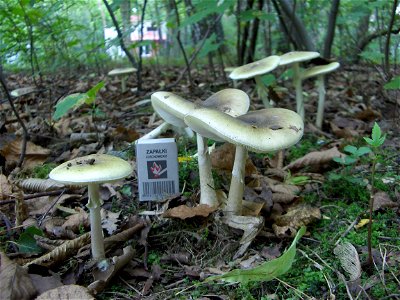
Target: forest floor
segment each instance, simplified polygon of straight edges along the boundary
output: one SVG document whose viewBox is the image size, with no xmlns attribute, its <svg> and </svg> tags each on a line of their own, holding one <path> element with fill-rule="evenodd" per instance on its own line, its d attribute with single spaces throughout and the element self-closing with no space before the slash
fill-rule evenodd
<svg viewBox="0 0 400 300">
<path fill-rule="evenodd" d="M 90 261 L 89 239 L 82 238 L 90 229 L 86 204 L 88 196 L 85 188 L 55 185 L 47 180 L 50 170 L 64 161 L 93 153 L 112 153 L 126 158 L 135 166 L 136 162 L 134 141 L 162 123 L 147 100 L 150 94 L 172 83 L 178 78 L 180 70 L 172 68 L 159 71 L 143 71 L 144 87 L 147 95 L 137 96 L 131 89 L 135 88 L 135 78 L 129 77 L 127 92 L 122 93 L 119 80 L 93 74 L 68 77 L 56 76 L 44 78 L 43 90 L 18 98 L 15 104 L 28 132 L 29 139 L 23 168 L 17 167 L 22 145 L 21 128 L 5 99 L 0 104 L 0 194 L 0 299 L 30 299 L 51 289 L 61 287 L 55 292 L 41 299 L 62 299 L 71 294 L 76 298 L 89 299 L 88 289 L 100 299 L 400 299 L 400 126 L 399 122 L 400 98 L 399 91 L 384 90 L 382 75 L 372 65 L 343 66 L 329 77 L 323 129 L 314 127 L 318 95 L 313 79 L 303 82 L 306 114 L 305 134 L 300 142 L 284 152 L 265 155 L 250 153 L 246 166 L 246 187 L 244 195 L 247 217 L 233 227 L 228 225 L 219 210 L 201 209 L 183 210 L 183 206 L 195 208 L 199 198 L 199 187 L 195 140 L 170 130 L 162 136 L 177 138 L 181 195 L 161 202 L 139 202 L 137 174 L 117 183 L 102 185 L 101 190 L 107 257 L 131 258 L 101 275 Z M 264 274 L 254 274 L 255 281 L 247 283 L 231 283 L 203 280 L 212 275 L 218 275 L 236 269 L 249 269 L 281 256 L 291 244 L 296 233 L 302 225 L 307 227 L 307 233 L 298 241 L 296 256 L 292 266 L 285 274 L 271 280 Z M 189 101 L 201 101 L 218 91 L 232 86 L 232 81 L 213 79 L 209 70 L 193 70 L 196 88 L 187 85 L 185 78 L 170 90 Z M 85 92 L 103 79 L 106 86 L 96 95 L 95 108 L 84 104 L 68 112 L 58 122 L 51 119 L 56 101 L 66 95 Z M 228 195 L 234 148 L 218 143 L 211 154 L 217 188 Z M 357 155 L 348 151 L 350 145 L 357 149 L 368 146 L 363 138 L 370 136 L 375 121 L 387 138 L 378 151 L 374 189 L 371 185 L 372 153 Z M 276 106 L 295 110 L 294 90 L 289 81 L 279 81 L 270 94 Z M 374 199 L 372 233 L 373 267 L 366 266 L 369 205 L 371 192 Z M 251 96 L 251 110 L 262 108 L 262 103 L 255 97 L 253 82 L 245 81 L 237 86 Z M 33 84 L 30 76 L 7 75 L 10 90 Z M 346 163 L 335 162 L 333 157 L 354 157 Z M 76 244 L 64 243 L 64 247 L 56 247 L 71 239 Z M 39 259 L 51 251 L 51 256 Z"/>
</svg>

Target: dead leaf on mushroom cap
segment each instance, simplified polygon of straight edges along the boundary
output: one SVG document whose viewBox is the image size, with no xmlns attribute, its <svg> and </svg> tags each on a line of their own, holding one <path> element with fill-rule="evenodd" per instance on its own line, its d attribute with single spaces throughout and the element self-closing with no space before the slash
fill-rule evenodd
<svg viewBox="0 0 400 300">
<path fill-rule="evenodd" d="M 183 219 L 190 218 L 198 216 L 205 217 L 209 216 L 212 212 L 216 211 L 217 208 L 209 206 L 205 204 L 201 204 L 194 207 L 189 207 L 185 205 L 181 205 L 168 210 L 164 212 L 162 216 L 166 218 L 176 218 Z"/>
</svg>

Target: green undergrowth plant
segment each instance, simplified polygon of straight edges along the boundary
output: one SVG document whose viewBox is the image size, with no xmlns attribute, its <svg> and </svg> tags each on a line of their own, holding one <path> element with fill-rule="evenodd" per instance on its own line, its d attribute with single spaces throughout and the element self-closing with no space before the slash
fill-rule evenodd
<svg viewBox="0 0 400 300">
<path fill-rule="evenodd" d="M 53 121 L 57 121 L 68 113 L 72 109 L 76 109 L 80 107 L 85 104 L 91 106 L 91 112 L 92 116 L 97 115 L 101 115 L 102 113 L 96 105 L 96 98 L 97 94 L 102 87 L 104 87 L 104 83 L 102 80 L 98 83 L 88 91 L 85 93 L 78 93 L 72 94 L 67 96 L 57 103 L 55 107 L 56 109 L 53 115 Z"/>
<path fill-rule="evenodd" d="M 371 268 L 373 263 L 372 252 L 372 246 L 371 242 L 372 236 L 372 218 L 374 201 L 375 189 L 375 176 L 376 166 L 379 156 L 379 149 L 383 144 L 386 138 L 386 135 L 382 135 L 381 129 L 380 128 L 376 121 L 372 129 L 371 138 L 365 136 L 364 139 L 368 145 L 370 145 L 372 149 L 372 155 L 371 178 L 371 192 L 369 206 L 369 213 L 368 236 L 368 258 L 367 263 Z"/>
</svg>

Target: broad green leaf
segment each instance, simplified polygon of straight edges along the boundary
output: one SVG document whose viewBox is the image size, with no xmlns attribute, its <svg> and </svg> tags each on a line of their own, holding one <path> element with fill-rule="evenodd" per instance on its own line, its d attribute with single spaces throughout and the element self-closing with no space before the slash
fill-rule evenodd
<svg viewBox="0 0 400 300">
<path fill-rule="evenodd" d="M 357 148 L 355 146 L 351 145 L 346 145 L 348 146 L 345 146 L 343 150 L 349 153 L 354 154 L 357 152 Z"/>
<path fill-rule="evenodd" d="M 87 99 L 85 99 L 85 103 L 89 105 L 93 103 L 98 92 L 103 86 L 104 88 L 104 83 L 105 82 L 101 81 L 93 87 L 86 93 L 87 95 Z"/>
<path fill-rule="evenodd" d="M 43 236 L 43 231 L 38 228 L 31 226 L 26 229 L 20 236 L 17 242 L 17 244 L 21 253 L 39 253 L 43 250 L 38 246 L 35 239 L 34 240 L 34 235 L 38 235 Z"/>
<path fill-rule="evenodd" d="M 350 156 L 345 156 L 344 160 L 344 164 L 349 165 L 355 163 L 357 160 L 358 159 Z"/>
<path fill-rule="evenodd" d="M 86 93 L 75 93 L 77 94 L 72 94 L 67 96 L 56 104 L 56 110 L 53 116 L 53 119 L 57 121 L 58 120 L 62 117 L 71 109 L 80 105 L 85 102 L 86 98 L 88 97 Z"/>
<path fill-rule="evenodd" d="M 216 43 L 216 36 L 214 32 L 205 42 L 205 43 L 198 55 L 199 58 L 203 58 L 204 57 L 209 53 L 215 51 L 220 47 L 220 43 Z"/>
<path fill-rule="evenodd" d="M 399 89 L 400 89 L 400 76 L 397 76 L 395 77 L 389 82 L 384 85 L 384 89 L 392 90 Z"/>
<path fill-rule="evenodd" d="M 267 74 L 263 76 L 262 75 L 261 80 L 265 86 L 269 86 L 276 82 L 276 77 L 272 74 Z"/>
<path fill-rule="evenodd" d="M 372 131 L 372 135 L 371 133 L 372 140 L 376 141 L 380 139 L 381 135 L 381 130 L 378 124 L 375 121 Z"/>
<path fill-rule="evenodd" d="M 369 145 L 374 146 L 374 142 L 371 138 L 365 137 L 364 138 L 364 139 Z"/>
<path fill-rule="evenodd" d="M 296 251 L 296 244 L 306 231 L 306 227 L 302 226 L 299 230 L 296 235 L 290 247 L 278 258 L 266 262 L 255 268 L 242 270 L 238 269 L 233 270 L 222 275 L 208 277 L 205 281 L 206 282 L 217 280 L 220 280 L 228 282 L 232 282 L 247 283 L 253 281 L 269 281 L 277 277 L 282 275 L 288 271 L 291 267 L 295 257 Z"/>
<path fill-rule="evenodd" d="M 366 147 L 362 147 L 358 148 L 357 152 L 357 156 L 361 156 L 365 154 L 370 153 L 372 150 L 370 148 Z"/>
</svg>

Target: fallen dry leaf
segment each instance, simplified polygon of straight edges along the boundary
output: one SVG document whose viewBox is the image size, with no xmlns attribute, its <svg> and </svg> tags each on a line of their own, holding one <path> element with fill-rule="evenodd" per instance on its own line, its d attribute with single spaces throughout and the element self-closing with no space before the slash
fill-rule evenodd
<svg viewBox="0 0 400 300">
<path fill-rule="evenodd" d="M 29 168 L 34 166 L 43 164 L 47 158 L 50 154 L 50 150 L 37 145 L 29 141 L 28 140 L 26 147 L 26 153 L 23 165 L 23 167 Z M 22 138 L 18 138 L 11 142 L 6 146 L 0 150 L 0 154 L 5 157 L 6 161 L 11 162 L 18 162 L 21 153 L 22 145 Z"/>
<path fill-rule="evenodd" d="M 0 252 L 0 299 L 21 300 L 26 299 L 30 299 L 37 294 L 37 292 L 26 270 L 17 264 L 12 261 L 2 252 Z"/>
<path fill-rule="evenodd" d="M 117 224 L 120 220 L 119 219 L 121 211 L 120 213 L 120 211 L 116 213 L 103 209 L 101 209 L 101 214 L 102 222 L 101 220 L 102 228 L 107 230 L 108 234 L 111 235 L 117 230 L 118 226 Z"/>
<path fill-rule="evenodd" d="M 88 289 L 82 286 L 76 285 L 66 285 L 50 290 L 49 290 L 37 297 L 36 300 L 45 300 L 66 299 L 70 299 L 91 300 L 95 300 L 95 299 L 90 293 Z"/>
<path fill-rule="evenodd" d="M 300 158 L 291 163 L 285 167 L 284 166 L 284 170 L 291 169 L 298 169 L 306 166 L 315 165 L 322 165 L 331 162 L 334 157 L 344 157 L 344 154 L 340 152 L 337 148 L 338 147 L 334 147 L 327 150 L 317 151 L 311 152 Z"/>
<path fill-rule="evenodd" d="M 205 204 L 201 204 L 194 207 L 189 207 L 185 205 L 178 206 L 171 209 L 169 209 L 162 214 L 163 217 L 168 218 L 176 218 L 183 219 L 195 217 L 197 216 L 206 217 L 216 210 L 216 208 L 209 206 Z"/>
<path fill-rule="evenodd" d="M 375 211 L 384 208 L 391 208 L 398 207 L 399 205 L 399 203 L 394 202 L 390 199 L 389 195 L 385 192 L 380 191 L 375 194 L 374 197 L 373 211 Z"/>
<path fill-rule="evenodd" d="M 260 215 L 260 213 L 265 204 L 265 203 L 242 200 L 242 215 L 245 216 L 256 216 Z"/>
<path fill-rule="evenodd" d="M 66 221 L 62 224 L 62 228 L 71 230 L 76 233 L 78 233 L 82 226 L 87 229 L 90 225 L 89 216 L 82 208 L 76 207 L 78 208 L 75 208 L 76 213 L 67 217 L 67 221 Z"/>
<path fill-rule="evenodd" d="M 12 186 L 8 181 L 8 180 L 6 176 L 2 174 L 0 174 L 0 199 L 7 199 L 12 193 Z"/>
<path fill-rule="evenodd" d="M 88 286 L 89 290 L 96 294 L 102 291 L 108 283 L 118 272 L 122 268 L 134 257 L 135 252 L 131 246 L 126 246 L 128 247 L 123 248 L 123 253 L 121 256 L 117 256 L 113 257 L 111 263 L 105 271 L 102 271 L 96 268 L 94 269 L 92 273 L 95 280 L 92 284 Z"/>
<path fill-rule="evenodd" d="M 315 220 L 321 218 L 321 213 L 319 207 L 312 207 L 304 203 L 289 207 L 286 214 L 277 216 L 273 216 L 275 223 L 280 226 L 284 226 L 289 225 L 295 228 L 298 228 L 302 226 L 306 226 Z"/>
<path fill-rule="evenodd" d="M 30 278 L 31 279 L 34 286 L 36 287 L 38 294 L 41 294 L 49 290 L 62 286 L 64 284 L 61 282 L 61 278 L 59 274 L 55 273 L 51 276 L 43 276 L 36 274 L 29 274 Z"/>
<path fill-rule="evenodd" d="M 222 170 L 227 171 L 232 171 L 235 155 L 235 145 L 228 143 L 226 143 L 221 146 L 216 148 L 215 150 L 211 152 L 210 156 L 213 168 Z M 257 174 L 258 173 L 257 169 L 254 165 L 250 158 L 247 158 L 245 168 L 245 176 L 249 176 L 253 174 Z"/>
</svg>

